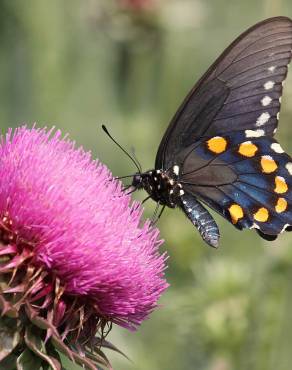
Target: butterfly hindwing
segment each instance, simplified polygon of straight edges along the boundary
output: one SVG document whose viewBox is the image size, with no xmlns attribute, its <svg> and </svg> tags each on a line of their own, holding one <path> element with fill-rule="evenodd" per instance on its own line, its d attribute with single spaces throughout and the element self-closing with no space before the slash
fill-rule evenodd
<svg viewBox="0 0 292 370">
<path fill-rule="evenodd" d="M 248 228 L 255 228 L 262 237 L 271 240 L 284 230 L 289 230 L 292 219 L 292 158 L 285 153 L 277 141 L 270 137 L 265 136 L 259 137 L 246 137 L 246 132 L 236 132 L 213 137 L 205 138 L 196 145 L 190 148 L 182 163 L 181 181 L 186 192 L 195 196 L 217 211 L 239 229 Z"/>
<path fill-rule="evenodd" d="M 245 32 L 234 41 L 215 62 L 190 92 L 173 118 L 160 144 L 156 158 L 155 168 L 166 169 L 171 167 L 183 150 L 193 142 L 199 141 L 202 136 L 208 137 L 235 131 L 252 130 L 259 130 L 264 135 L 273 136 L 277 126 L 280 107 L 280 100 L 282 93 L 282 86 L 287 74 L 287 67 L 291 60 L 292 38 L 292 21 L 285 17 L 277 17 L 268 19 L 255 25 Z"/>
</svg>

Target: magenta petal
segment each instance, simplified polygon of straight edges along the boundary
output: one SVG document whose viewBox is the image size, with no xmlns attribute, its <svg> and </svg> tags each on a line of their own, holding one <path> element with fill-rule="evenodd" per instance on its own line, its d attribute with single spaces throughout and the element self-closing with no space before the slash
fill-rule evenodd
<svg viewBox="0 0 292 370">
<path fill-rule="evenodd" d="M 33 262 L 36 267 L 41 267 L 58 278 L 65 289 L 64 294 L 82 297 L 95 305 L 101 314 L 115 322 L 130 327 L 140 324 L 155 307 L 160 296 L 167 286 L 164 276 L 166 256 L 158 254 L 161 243 L 158 230 L 149 226 L 149 223 L 141 224 L 142 207 L 137 201 L 132 204 L 129 196 L 122 192 L 121 183 L 114 179 L 108 169 L 97 161 L 92 161 L 90 153 L 85 152 L 82 148 L 76 149 L 73 142 L 61 137 L 60 131 L 48 131 L 41 129 L 21 127 L 14 132 L 10 130 L 0 143 L 0 216 L 8 213 L 12 223 L 12 232 L 17 231 L 19 238 L 29 242 L 34 254 Z M 10 269 L 17 266 L 17 256 L 9 262 Z"/>
<path fill-rule="evenodd" d="M 0 248 L 0 256 L 8 254 L 15 254 L 17 252 L 17 248 L 16 245 L 7 245 Z"/>
</svg>

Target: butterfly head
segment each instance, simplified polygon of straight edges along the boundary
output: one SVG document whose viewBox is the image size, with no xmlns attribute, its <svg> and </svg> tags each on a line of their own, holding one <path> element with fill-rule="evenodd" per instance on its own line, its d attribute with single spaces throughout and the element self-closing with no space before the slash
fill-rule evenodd
<svg viewBox="0 0 292 370">
<path fill-rule="evenodd" d="M 138 172 L 134 174 L 132 182 L 132 187 L 133 187 L 138 190 L 143 189 L 145 189 L 151 196 L 151 194 L 153 191 L 155 180 L 154 182 L 154 177 L 156 178 L 154 174 L 155 171 L 149 171 L 145 172 Z"/>
<path fill-rule="evenodd" d="M 138 190 L 144 188 L 143 183 L 143 178 L 145 174 L 143 174 L 139 172 L 133 175 L 132 183 L 132 187 L 133 187 Z"/>
</svg>

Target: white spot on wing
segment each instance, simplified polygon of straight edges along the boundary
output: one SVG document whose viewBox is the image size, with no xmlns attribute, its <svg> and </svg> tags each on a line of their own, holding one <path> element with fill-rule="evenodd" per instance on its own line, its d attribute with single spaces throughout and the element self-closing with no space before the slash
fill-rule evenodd
<svg viewBox="0 0 292 370">
<path fill-rule="evenodd" d="M 262 106 L 267 106 L 271 103 L 272 99 L 272 98 L 267 95 L 263 98 L 262 98 L 261 102 Z"/>
<path fill-rule="evenodd" d="M 179 194 L 182 195 L 184 195 L 184 191 L 182 190 L 180 190 Z"/>
<path fill-rule="evenodd" d="M 264 85 L 265 90 L 269 90 L 273 88 L 275 84 L 275 82 L 273 81 L 267 81 Z"/>
<path fill-rule="evenodd" d="M 279 120 L 280 114 L 280 112 L 278 112 L 277 115 L 277 120 Z"/>
<path fill-rule="evenodd" d="M 276 68 L 276 66 L 271 66 L 267 69 L 271 72 L 274 72 Z"/>
<path fill-rule="evenodd" d="M 292 175 L 292 162 L 288 162 L 285 166 L 290 175 Z"/>
<path fill-rule="evenodd" d="M 188 210 L 187 210 L 189 213 L 192 212 L 192 208 L 188 208 Z"/>
<path fill-rule="evenodd" d="M 250 228 L 251 229 L 260 229 L 260 227 L 255 223 L 253 223 Z"/>
<path fill-rule="evenodd" d="M 177 176 L 179 173 L 179 167 L 180 166 L 176 165 L 174 166 L 173 167 L 173 171 Z"/>
<path fill-rule="evenodd" d="M 291 226 L 289 225 L 291 224 L 285 224 L 280 232 L 281 233 L 285 231 L 287 227 Z"/>
<path fill-rule="evenodd" d="M 245 135 L 247 138 L 256 137 L 260 137 L 265 135 L 265 131 L 261 129 L 257 129 L 259 130 L 245 130 Z"/>
<path fill-rule="evenodd" d="M 274 159 L 269 155 L 263 155 L 262 158 L 272 161 Z"/>
<path fill-rule="evenodd" d="M 286 184 L 286 182 L 284 178 L 285 177 L 280 176 L 276 176 L 276 180 L 277 179 L 282 182 Z"/>
<path fill-rule="evenodd" d="M 262 113 L 259 117 L 256 122 L 256 126 L 258 126 L 258 127 L 263 125 L 268 122 L 269 118 L 270 118 L 270 114 L 267 112 L 263 112 L 265 113 Z"/>
<path fill-rule="evenodd" d="M 271 146 L 271 148 L 274 152 L 279 153 L 284 153 L 284 151 L 279 143 L 272 143 Z"/>
</svg>

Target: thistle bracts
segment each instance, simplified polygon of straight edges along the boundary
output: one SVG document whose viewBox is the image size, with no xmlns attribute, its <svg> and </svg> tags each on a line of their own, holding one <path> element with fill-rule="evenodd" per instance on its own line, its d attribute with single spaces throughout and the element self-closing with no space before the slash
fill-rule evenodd
<svg viewBox="0 0 292 370">
<path fill-rule="evenodd" d="M 103 340 L 106 347 L 111 347 L 104 337 L 110 322 L 106 317 L 96 315 L 96 308 L 78 297 L 70 297 L 64 294 L 65 289 L 58 278 L 52 275 L 41 267 L 34 267 L 33 260 L 33 251 L 31 243 L 20 239 L 11 230 L 12 222 L 6 214 L 1 221 L 1 233 L 2 241 L 0 245 L 0 253 L 1 257 L 0 270 L 1 283 L 0 304 L 2 314 L 0 328 L 0 360 L 4 358 L 3 364 L 4 368 L 11 362 L 17 365 L 12 368 L 26 369 L 26 365 L 32 369 L 38 369 L 45 364 L 56 370 L 62 369 L 58 351 L 62 352 L 73 361 L 91 369 L 96 369 L 97 364 L 110 368 L 110 364 L 106 357 L 101 350 Z M 99 339 L 94 336 L 99 335 Z"/>
<path fill-rule="evenodd" d="M 90 155 L 81 149 L 74 149 L 74 143 L 61 138 L 59 131 L 55 133 L 22 127 L 0 139 L 0 312 L 0 368 L 16 370 L 61 369 L 60 353 L 88 369 L 112 368 L 103 351 L 104 347 L 119 351 L 105 339 L 113 323 L 134 330 L 157 305 L 158 299 L 167 286 L 164 278 L 165 256 L 158 253 L 158 248 L 161 243 L 158 239 L 158 231 L 150 226 L 148 222 L 141 226 L 140 222 L 142 211 L 138 203 L 130 203 L 130 197 L 123 192 L 120 183 L 113 178 L 105 166 L 91 159 Z"/>
</svg>

